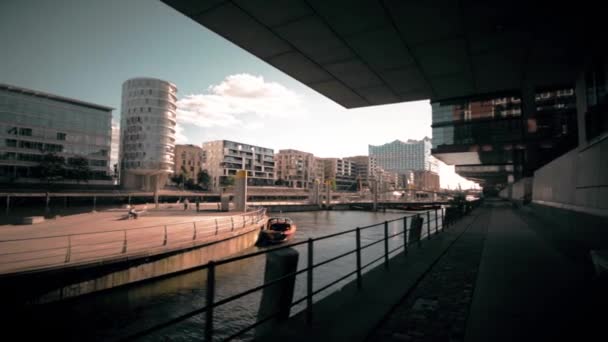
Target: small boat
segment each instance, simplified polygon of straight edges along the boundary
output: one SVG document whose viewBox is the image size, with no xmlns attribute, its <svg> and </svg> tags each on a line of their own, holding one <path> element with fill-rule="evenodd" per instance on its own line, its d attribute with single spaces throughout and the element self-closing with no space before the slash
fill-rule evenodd
<svg viewBox="0 0 608 342">
<path fill-rule="evenodd" d="M 258 241 L 258 245 L 262 245 L 275 244 L 284 242 L 288 241 L 294 237 L 297 228 L 294 222 L 290 218 L 284 217 L 270 217 L 267 223 L 261 231 L 259 237 Z"/>
</svg>

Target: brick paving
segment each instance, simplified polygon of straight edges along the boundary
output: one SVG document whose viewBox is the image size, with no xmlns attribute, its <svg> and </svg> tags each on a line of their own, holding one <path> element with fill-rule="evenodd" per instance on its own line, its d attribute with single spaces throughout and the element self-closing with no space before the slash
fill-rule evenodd
<svg viewBox="0 0 608 342">
<path fill-rule="evenodd" d="M 464 340 L 467 317 L 472 298 L 479 265 L 487 232 L 487 224 L 490 218 L 487 211 L 479 215 L 476 220 L 450 248 L 433 267 L 410 294 L 392 311 L 375 332 L 368 337 L 367 341 L 445 341 L 456 342 Z"/>
</svg>

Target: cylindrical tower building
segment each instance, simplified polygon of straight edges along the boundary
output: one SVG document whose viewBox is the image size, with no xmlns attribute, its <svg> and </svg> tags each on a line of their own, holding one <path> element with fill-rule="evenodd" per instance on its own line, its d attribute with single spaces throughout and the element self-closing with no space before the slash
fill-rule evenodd
<svg viewBox="0 0 608 342">
<path fill-rule="evenodd" d="M 177 89 L 175 85 L 163 80 L 151 78 L 134 78 L 124 82 L 122 88 L 121 123 L 120 165 L 121 173 L 121 184 L 123 188 L 150 191 L 155 191 L 163 187 L 169 174 L 173 172 L 175 138 Z"/>
</svg>

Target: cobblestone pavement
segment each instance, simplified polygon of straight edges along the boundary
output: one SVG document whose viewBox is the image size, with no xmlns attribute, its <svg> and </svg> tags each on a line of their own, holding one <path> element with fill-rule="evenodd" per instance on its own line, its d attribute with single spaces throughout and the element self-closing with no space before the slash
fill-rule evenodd
<svg viewBox="0 0 608 342">
<path fill-rule="evenodd" d="M 368 339 L 368 341 L 445 341 L 455 342 L 464 340 L 468 311 L 471 303 L 478 269 L 483 249 L 489 218 L 489 212 L 485 211 L 480 213 L 473 223 L 433 267 L 410 294 L 391 312 L 387 318 Z"/>
</svg>

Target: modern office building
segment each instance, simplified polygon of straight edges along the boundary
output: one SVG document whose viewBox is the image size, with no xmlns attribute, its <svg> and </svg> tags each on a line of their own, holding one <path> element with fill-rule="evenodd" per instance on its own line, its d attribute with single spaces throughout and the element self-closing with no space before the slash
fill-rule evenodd
<svg viewBox="0 0 608 342">
<path fill-rule="evenodd" d="M 247 170 L 248 180 L 248 185 L 255 186 L 269 186 L 274 185 L 275 177 L 275 170 L 274 153 L 273 149 L 225 140 L 217 140 L 203 143 L 203 148 L 205 155 L 205 160 L 202 167 L 208 172 L 211 179 L 211 187 L 215 192 L 229 184 L 229 179 L 236 175 L 237 171 L 242 170 Z"/>
<path fill-rule="evenodd" d="M 134 78 L 124 82 L 122 88 L 121 129 L 120 164 L 120 171 L 121 185 L 127 189 L 135 189 L 149 191 L 154 191 L 164 186 L 168 177 L 174 170 L 174 159 L 177 89 L 175 85 L 167 81 L 151 78 Z"/>
<path fill-rule="evenodd" d="M 344 160 L 352 162 L 355 168 L 356 178 L 358 185 L 358 189 L 362 190 L 366 188 L 369 189 L 371 188 L 371 183 L 376 177 L 378 168 L 374 157 L 364 156 L 345 157 Z"/>
<path fill-rule="evenodd" d="M 40 172 L 39 163 L 46 154 L 52 153 L 64 159 L 68 170 L 73 157 L 85 157 L 92 171 L 92 178 L 88 183 L 111 185 L 111 179 L 109 175 L 111 142 L 111 128 L 112 108 L 43 92 L 10 85 L 0 84 L 0 182 L 35 183 L 40 181 Z M 58 182 L 72 183 L 67 172 Z"/>
<path fill-rule="evenodd" d="M 433 114 L 433 154 L 448 164 L 456 165 L 455 171 L 465 177 L 483 184 L 487 188 L 504 188 L 510 182 L 523 177 L 530 177 L 538 168 L 577 145 L 576 98 L 574 89 L 570 86 L 538 88 L 525 99 L 530 109 L 524 117 L 521 112 L 525 104 L 520 93 L 476 97 L 472 98 L 438 101 L 432 102 Z"/>
<path fill-rule="evenodd" d="M 186 145 L 175 145 L 174 174 L 183 174 L 186 180 L 190 180 L 197 182 L 199 172 L 203 170 L 204 152 L 201 146 L 188 144 Z"/>
<path fill-rule="evenodd" d="M 380 146 L 368 145 L 369 156 L 376 160 L 377 166 L 385 170 L 400 173 L 404 173 L 410 170 L 427 170 L 437 172 L 438 168 L 437 162 L 431 155 L 431 139 L 426 137 L 419 141 L 410 139 L 405 142 L 398 140 Z"/>
<path fill-rule="evenodd" d="M 324 174 L 325 176 L 325 180 L 335 183 L 335 189 L 339 191 L 348 191 L 357 189 L 356 171 L 356 167 L 353 162 L 339 158 L 322 158 L 325 166 Z"/>
<path fill-rule="evenodd" d="M 313 154 L 291 149 L 280 150 L 274 155 L 275 165 L 275 178 L 284 182 L 290 187 L 297 188 L 311 188 L 315 178 L 315 159 Z"/>
</svg>

